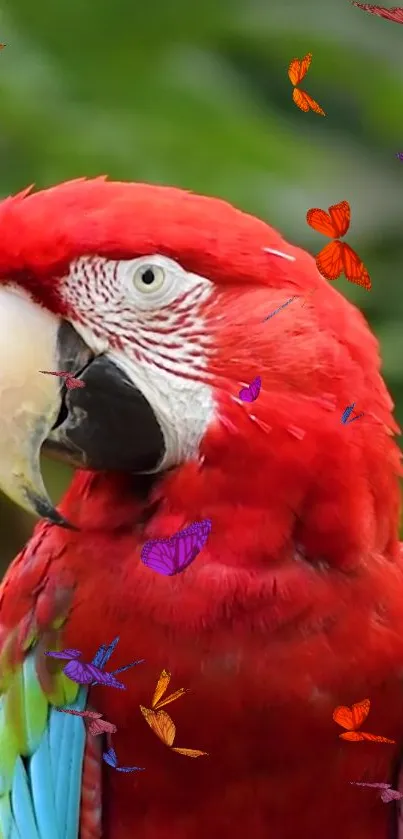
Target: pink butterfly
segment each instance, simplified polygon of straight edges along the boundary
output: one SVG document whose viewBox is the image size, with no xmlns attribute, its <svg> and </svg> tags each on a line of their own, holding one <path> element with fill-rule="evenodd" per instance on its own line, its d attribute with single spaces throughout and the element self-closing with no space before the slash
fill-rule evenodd
<svg viewBox="0 0 403 839">
<path fill-rule="evenodd" d="M 403 799 L 403 793 L 398 792 L 397 790 L 391 789 L 391 784 L 385 783 L 376 783 L 354 782 L 349 782 L 355 785 L 374 788 L 382 790 L 380 794 L 380 798 L 384 803 L 388 803 L 394 800 L 399 800 Z"/>
<path fill-rule="evenodd" d="M 65 383 L 68 390 L 72 389 L 83 388 L 86 386 L 84 381 L 76 378 L 70 373 L 67 371 L 60 371 L 56 372 L 50 371 L 38 371 L 44 374 L 52 375 L 61 377 L 65 378 Z"/>
<path fill-rule="evenodd" d="M 239 393 L 239 397 L 242 401 L 249 402 L 254 402 L 258 398 L 261 388 L 261 378 L 262 377 L 258 376 L 254 379 L 253 379 L 249 386 L 242 388 Z"/>
<path fill-rule="evenodd" d="M 114 724 L 102 719 L 102 714 L 98 712 L 89 710 L 81 711 L 77 711 L 72 709 L 62 708 L 57 708 L 58 711 L 61 712 L 79 716 L 91 720 L 88 724 L 88 730 L 91 735 L 96 736 L 105 732 L 112 734 L 117 732 L 117 728 Z"/>
<path fill-rule="evenodd" d="M 372 14 L 376 15 L 391 21 L 403 24 L 403 7 L 397 7 L 387 8 L 379 6 L 366 4 L 361 4 L 353 1 L 353 5 Z"/>
<path fill-rule="evenodd" d="M 185 570 L 194 560 L 205 544 L 210 533 L 212 524 L 208 518 L 199 522 L 195 522 L 188 527 L 169 538 L 151 540 L 144 544 L 141 553 L 141 560 L 146 566 L 163 575 L 172 576 Z"/>
</svg>

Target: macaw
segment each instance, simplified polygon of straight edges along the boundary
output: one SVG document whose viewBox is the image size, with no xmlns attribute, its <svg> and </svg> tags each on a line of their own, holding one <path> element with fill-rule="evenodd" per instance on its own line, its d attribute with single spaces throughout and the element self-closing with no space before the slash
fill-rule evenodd
<svg viewBox="0 0 403 839">
<path fill-rule="evenodd" d="M 381 376 L 378 345 L 359 310 L 318 273 L 314 259 L 264 222 L 219 200 L 168 187 L 96 180 L 79 179 L 37 192 L 28 190 L 0 202 L 0 488 L 16 503 L 40 516 L 33 537 L 9 567 L 0 589 L 0 839 L 232 839 L 386 839 L 403 835 L 396 802 L 385 805 L 373 792 L 350 782 L 388 782 L 399 789 L 399 762 L 403 740 L 403 556 L 398 537 L 401 465 L 392 402 Z M 165 538 L 206 517 L 213 523 L 209 539 L 197 558 L 181 575 L 163 577 L 141 563 L 141 547 L 151 539 Z M 70 681 L 45 650 L 80 649 L 85 662 L 118 635 L 114 669 L 140 657 L 144 663 L 120 675 L 127 689 L 115 690 L 99 684 L 87 690 Z M 178 746 L 202 749 L 209 754 L 194 761 L 167 748 L 144 721 L 138 706 L 148 706 L 162 669 L 172 672 L 172 686 L 190 690 L 172 709 Z M 350 705 L 368 697 L 372 703 L 367 729 L 395 743 L 345 742 L 331 716 L 336 705 Z M 102 737 L 90 737 L 80 717 L 56 711 L 67 706 L 76 711 L 90 706 L 118 728 L 112 739 L 119 765 L 145 767 L 143 772 L 120 773 L 102 760 Z M 70 462 L 77 471 L 57 510 L 49 498 L 40 471 L 39 452 Z M 239 390 L 259 374 L 262 384 L 258 399 L 250 404 L 239 399 Z M 60 369 L 84 382 L 81 388 L 67 389 L 62 378 L 39 372 Z M 362 417 L 352 426 L 339 420 L 353 399 Z M 267 322 L 265 317 L 292 296 L 298 299 Z"/>
</svg>

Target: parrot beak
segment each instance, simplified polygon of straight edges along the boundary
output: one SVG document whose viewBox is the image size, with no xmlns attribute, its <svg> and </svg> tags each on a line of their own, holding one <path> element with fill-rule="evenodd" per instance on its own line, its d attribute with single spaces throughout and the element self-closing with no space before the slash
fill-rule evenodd
<svg viewBox="0 0 403 839">
<path fill-rule="evenodd" d="M 12 500 L 27 511 L 46 518 L 55 524 L 75 529 L 53 506 L 44 486 L 40 469 L 41 449 L 50 456 L 82 469 L 144 473 L 156 471 L 165 454 L 164 436 L 151 406 L 126 372 L 110 359 L 106 353 L 96 357 L 72 326 L 32 301 L 26 293 L 14 287 L 0 288 L 0 489 Z M 84 383 L 78 388 L 67 390 L 63 376 L 47 374 L 43 371 L 65 371 Z"/>
<path fill-rule="evenodd" d="M 40 370 L 58 370 L 58 336 L 60 325 L 59 319 L 31 301 L 28 296 L 13 287 L 0 288 L 0 489 L 12 500 L 28 512 L 45 517 L 57 525 L 72 527 L 53 506 L 44 486 L 40 469 L 40 453 L 42 444 L 48 435 L 59 413 L 62 401 L 61 393 L 62 381 L 56 376 L 43 375 Z"/>
</svg>

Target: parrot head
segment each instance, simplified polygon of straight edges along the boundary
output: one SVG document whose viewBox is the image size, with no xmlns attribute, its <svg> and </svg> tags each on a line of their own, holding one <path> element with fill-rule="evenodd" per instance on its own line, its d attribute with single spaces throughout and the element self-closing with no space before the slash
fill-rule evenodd
<svg viewBox="0 0 403 839">
<path fill-rule="evenodd" d="M 83 470 L 141 476 L 146 488 L 163 476 L 171 491 L 171 511 L 180 524 L 179 501 L 192 518 L 211 517 L 220 509 L 227 534 L 227 562 L 261 563 L 295 549 L 313 562 L 350 565 L 367 552 L 393 552 L 397 545 L 399 453 L 392 436 L 398 429 L 391 416 L 392 403 L 379 372 L 378 346 L 359 311 L 318 274 L 313 257 L 288 243 L 266 223 L 222 201 L 167 187 L 79 179 L 35 193 L 27 190 L 0 203 L 0 488 L 18 505 L 63 526 L 74 525 L 53 507 L 40 473 L 40 450 Z M 259 374 L 262 389 L 255 403 L 241 402 L 238 392 Z M 364 418 L 348 427 L 339 422 L 343 411 L 353 400 Z M 230 533 L 242 508 L 245 550 L 241 553 Z M 84 386 L 67 389 L 63 378 L 40 371 L 59 371 L 75 376 Z M 264 319 L 292 296 L 296 298 L 272 319 Z M 307 306 L 301 304 L 310 291 L 315 290 Z"/>
</svg>

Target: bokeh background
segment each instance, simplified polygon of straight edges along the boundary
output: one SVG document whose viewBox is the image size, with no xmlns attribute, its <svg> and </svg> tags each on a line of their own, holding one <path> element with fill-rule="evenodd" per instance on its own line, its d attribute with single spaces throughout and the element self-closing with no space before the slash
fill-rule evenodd
<svg viewBox="0 0 403 839">
<path fill-rule="evenodd" d="M 359 252 L 371 275 L 374 290 L 368 293 L 342 279 L 337 287 L 363 311 L 380 341 L 384 375 L 395 401 L 397 421 L 403 425 L 403 238 L 402 234 L 403 166 L 395 154 L 403 149 L 403 26 L 377 18 L 353 6 L 348 0 L 162 0 L 95 0 L 39 0 L 9 0 L 0 11 L 0 40 L 7 46 L 0 54 L 0 197 L 17 191 L 34 181 L 39 188 L 79 176 L 107 173 L 112 179 L 139 180 L 175 185 L 224 198 L 269 221 L 289 239 L 316 253 L 325 241 L 305 224 L 306 209 L 348 199 L 353 210 L 348 242 Z M 35 521 L 0 497 L 0 575 L 31 533 Z M 313 52 L 312 64 L 303 86 L 322 106 L 328 116 L 301 113 L 293 103 L 287 69 L 291 59 Z M 71 476 L 68 468 L 44 461 L 44 478 L 53 499 L 59 499 Z"/>
</svg>

